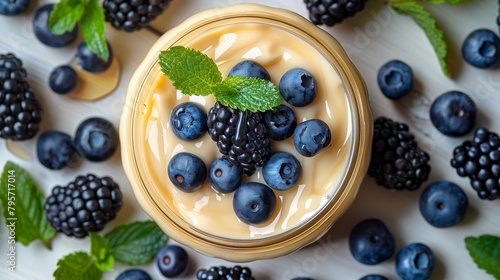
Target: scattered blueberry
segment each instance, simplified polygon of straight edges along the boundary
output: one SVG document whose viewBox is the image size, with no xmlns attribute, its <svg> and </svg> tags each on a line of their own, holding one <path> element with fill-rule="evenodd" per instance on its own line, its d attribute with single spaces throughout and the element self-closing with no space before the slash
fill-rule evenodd
<svg viewBox="0 0 500 280">
<path fill-rule="evenodd" d="M 494 67 L 500 60 L 500 37 L 490 30 L 486 29 L 478 29 L 469 34 L 465 40 L 462 46 L 462 55 L 465 61 L 474 66 L 481 69 L 490 68 Z"/>
<path fill-rule="evenodd" d="M 185 102 L 176 106 L 173 110 L 171 115 L 171 119 L 172 129 L 175 135 L 182 140 L 188 141 L 192 141 L 197 139 L 204 135 L 208 131 L 207 122 L 207 115 L 200 106 L 195 103 L 191 102 Z"/>
<path fill-rule="evenodd" d="M 243 178 L 243 170 L 238 166 L 232 163 L 226 158 L 218 158 L 212 162 L 209 172 L 209 177 L 213 188 L 219 192 L 224 193 L 229 193 L 234 191 L 241 185 Z"/>
<path fill-rule="evenodd" d="M 254 61 L 250 60 L 245 60 L 238 63 L 234 66 L 233 67 L 228 74 L 228 76 L 240 76 L 253 77 L 267 80 L 271 81 L 270 75 L 266 69 L 258 63 Z"/>
<path fill-rule="evenodd" d="M 446 181 L 439 181 L 431 184 L 425 189 L 420 198 L 419 205 L 420 212 L 428 223 L 436 227 L 443 228 L 453 226 L 459 223 L 464 219 L 468 205 L 468 200 L 466 195 L 462 189 L 459 186 L 452 182 Z"/>
<path fill-rule="evenodd" d="M 291 108 L 283 104 L 276 107 L 271 110 L 266 111 L 264 118 L 265 123 L 269 130 L 269 134 L 273 140 L 283 140 L 288 138 L 293 135 L 295 129 L 297 125 L 296 117 L 294 112 Z"/>
<path fill-rule="evenodd" d="M 430 278 L 433 272 L 434 266 L 434 256 L 430 248 L 425 245 L 421 243 L 412 243 L 403 248 L 397 253 L 396 260 L 396 271 L 399 277 L 403 280 L 425 280 Z"/>
<path fill-rule="evenodd" d="M 75 154 L 75 150 L 73 146 L 71 136 L 65 133 L 57 131 L 50 130 L 46 131 L 40 135 L 37 141 L 37 157 L 41 164 L 50 169 L 55 170 L 59 170 L 69 165 L 73 161 Z"/>
<path fill-rule="evenodd" d="M 161 274 L 168 278 L 173 278 L 181 276 L 187 271 L 189 264 L 189 256 L 185 249 L 177 245 L 167 245 L 160 249 L 156 255 L 156 263 L 159 270 Z"/>
<path fill-rule="evenodd" d="M 462 136 L 469 132 L 474 127 L 476 120 L 477 108 L 473 100 L 467 94 L 457 91 L 451 91 L 441 95 L 435 99 L 431 106 L 430 113 L 430 119 L 434 126 L 442 133 L 448 136 Z"/>
<path fill-rule="evenodd" d="M 77 151 L 81 156 L 90 161 L 99 162 L 109 159 L 117 149 L 118 145 L 118 134 L 115 128 L 111 122 L 105 119 L 98 117 L 91 117 L 80 123 L 77 128 L 74 141 Z"/>
<path fill-rule="evenodd" d="M 352 230 L 349 236 L 349 246 L 351 253 L 355 259 L 361 263 L 369 265 L 374 265 L 390 258 L 394 254 L 395 248 L 395 240 L 383 222 L 377 219 L 367 219 L 357 224 Z"/>
<path fill-rule="evenodd" d="M 30 2 L 30 0 L 0 0 L 0 15 L 13 16 L 15 16 L 21 14 L 27 10 L 29 6 Z"/>
<path fill-rule="evenodd" d="M 113 58 L 113 52 L 111 47 L 109 43 L 107 43 L 108 48 L 109 52 L 109 56 L 107 62 L 101 59 L 88 48 L 86 42 L 82 42 L 78 47 L 77 51 L 77 55 L 78 63 L 83 69 L 89 72 L 96 73 L 103 72 L 109 68 L 112 62 Z"/>
<path fill-rule="evenodd" d="M 301 107 L 305 106 L 309 104 L 313 101 L 316 96 L 317 89 L 315 79 L 312 74 L 305 70 L 300 68 L 294 68 L 289 70 L 284 74 L 280 80 L 279 85 L 279 90 L 285 101 L 292 105 L 297 107 Z"/>
<path fill-rule="evenodd" d="M 55 93 L 60 94 L 67 94 L 73 91 L 76 87 L 78 81 L 78 77 L 76 72 L 71 66 L 67 65 L 63 65 L 55 68 L 51 74 L 49 78 L 49 86 Z"/>
<path fill-rule="evenodd" d="M 77 37 L 78 29 L 75 27 L 72 31 L 57 35 L 51 32 L 48 25 L 49 16 L 54 7 L 54 3 L 50 3 L 42 6 L 36 10 L 35 14 L 33 18 L 33 30 L 35 35 L 39 41 L 48 46 L 57 48 L 67 46 L 74 42 Z"/>
<path fill-rule="evenodd" d="M 367 275 L 359 279 L 360 280 L 389 280 L 384 276 L 376 274 L 369 274 L 371 275 Z"/>
<path fill-rule="evenodd" d="M 233 208 L 238 218 L 245 223 L 250 224 L 260 224 L 266 222 L 272 215 L 277 205 L 276 196 L 272 190 L 264 184 L 256 182 L 247 182 L 249 183 L 242 184 L 235 192 L 233 199 Z"/>
<path fill-rule="evenodd" d="M 301 177 L 302 173 L 302 168 L 300 162 L 291 154 L 287 152 L 274 152 L 269 158 L 262 168 L 262 175 L 266 183 L 272 188 L 276 190 L 283 191 L 287 190 L 297 185 Z"/>
<path fill-rule="evenodd" d="M 315 155 L 322 150 L 330 145 L 331 137 L 331 133 L 329 128 L 326 123 L 319 119 L 311 119 L 298 124 L 294 131 L 294 145 L 297 151 L 302 155 L 307 157 L 311 157 Z"/>
<path fill-rule="evenodd" d="M 193 192 L 199 189 L 203 184 L 206 178 L 207 172 L 205 164 L 199 157 L 193 154 L 185 152 L 181 152 L 173 156 L 168 164 L 168 174 L 169 178 L 174 185 L 180 189 L 185 192 Z"/>
<path fill-rule="evenodd" d="M 379 87 L 384 95 L 388 98 L 394 100 L 400 99 L 405 96 L 411 92 L 413 88 L 414 80 L 413 72 L 410 66 L 403 62 L 399 60 L 391 60 L 385 64 L 379 69 L 377 79 Z"/>
<path fill-rule="evenodd" d="M 143 270 L 139 269 L 128 269 L 120 274 L 116 279 L 117 280 L 152 280 L 152 279 L 148 273 Z"/>
</svg>

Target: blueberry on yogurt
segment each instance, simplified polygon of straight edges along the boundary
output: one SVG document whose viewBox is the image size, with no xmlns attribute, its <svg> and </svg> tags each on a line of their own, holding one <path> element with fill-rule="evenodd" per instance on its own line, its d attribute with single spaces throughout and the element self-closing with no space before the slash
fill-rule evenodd
<svg viewBox="0 0 500 280">
<path fill-rule="evenodd" d="M 266 69 L 261 65 L 255 61 L 249 60 L 245 60 L 240 62 L 233 66 L 228 75 L 228 77 L 233 76 L 241 76 L 258 78 L 267 80 L 271 81 L 270 75 Z"/>
<path fill-rule="evenodd" d="M 233 199 L 233 208 L 236 215 L 242 222 L 253 225 L 265 223 L 272 215 L 277 205 L 277 200 L 273 191 L 267 186 L 261 183 L 255 182 L 249 182 L 243 184 L 235 191 Z"/>
<path fill-rule="evenodd" d="M 295 156 L 290 153 L 286 152 L 274 152 L 270 157 L 264 165 L 262 169 L 262 175 L 267 184 L 272 188 L 276 190 L 283 191 L 290 189 L 298 184 L 302 174 L 302 167 L 300 163 Z"/>
<path fill-rule="evenodd" d="M 213 188 L 219 192 L 224 193 L 229 193 L 234 191 L 241 185 L 243 178 L 243 171 L 241 167 L 230 162 L 227 158 L 222 157 L 213 161 L 210 166 L 209 173 L 209 178 Z"/>
<path fill-rule="evenodd" d="M 331 139 L 331 133 L 329 128 L 327 124 L 323 121 L 319 119 L 311 119 L 298 124 L 294 131 L 294 145 L 297 151 L 302 155 L 306 157 L 311 157 L 315 155 L 330 145 Z"/>
<path fill-rule="evenodd" d="M 315 99 L 317 92 L 316 81 L 312 74 L 304 69 L 298 68 L 294 68 L 289 70 L 284 74 L 280 80 L 279 85 L 279 90 L 281 94 L 286 102 L 293 106 L 300 107 L 305 106 L 309 104 Z"/>
<path fill-rule="evenodd" d="M 191 102 L 185 102 L 176 106 L 173 110 L 171 116 L 171 120 L 172 130 L 177 137 L 182 140 L 187 141 L 192 141 L 197 139 L 204 135 L 208 131 L 207 122 L 207 115 L 200 106 L 195 103 Z"/>
<path fill-rule="evenodd" d="M 167 170 L 168 176 L 171 182 L 177 187 L 181 190 L 185 192 L 193 192 L 199 189 L 205 181 L 207 173 L 206 167 L 203 161 L 197 156 L 193 154 L 185 152 L 181 152 L 173 156 L 169 162 Z"/>
</svg>

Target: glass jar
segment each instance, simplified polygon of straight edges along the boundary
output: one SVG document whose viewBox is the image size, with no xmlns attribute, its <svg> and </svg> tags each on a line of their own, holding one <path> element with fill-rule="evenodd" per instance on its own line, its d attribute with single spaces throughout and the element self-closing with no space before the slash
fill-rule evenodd
<svg viewBox="0 0 500 280">
<path fill-rule="evenodd" d="M 315 241 L 325 234 L 351 205 L 367 170 L 370 159 L 373 122 L 364 81 L 339 43 L 330 35 L 296 13 L 282 9 L 253 4 L 237 4 L 200 12 L 164 34 L 153 46 L 131 79 L 120 123 L 120 136 L 123 166 L 136 197 L 142 207 L 171 238 L 204 254 L 237 262 L 242 262 L 283 256 Z M 189 101 L 197 102 L 207 110 L 215 101 L 210 97 L 188 97 L 177 91 L 162 73 L 158 61 L 159 52 L 175 45 L 184 45 L 200 50 L 213 58 L 225 76 L 234 63 L 246 59 L 254 59 L 266 67 L 277 84 L 283 72 L 292 67 L 308 68 L 318 82 L 318 98 L 311 107 L 295 108 L 298 122 L 317 117 L 324 118 L 332 132 L 332 144 L 317 156 L 300 158 L 303 169 L 303 183 L 289 191 L 276 192 L 278 205 L 270 221 L 263 225 L 247 225 L 238 220 L 231 206 L 232 194 L 221 194 L 212 189 L 208 178 L 201 190 L 194 194 L 181 192 L 169 182 L 167 174 L 168 159 L 180 150 L 198 154 L 208 166 L 212 160 L 219 156 L 215 143 L 207 136 L 190 144 L 170 137 L 168 117 L 173 107 L 180 102 Z M 293 149 L 293 139 L 275 145 L 272 149 L 287 150 L 299 156 Z M 248 180 L 263 181 L 259 171 Z"/>
</svg>

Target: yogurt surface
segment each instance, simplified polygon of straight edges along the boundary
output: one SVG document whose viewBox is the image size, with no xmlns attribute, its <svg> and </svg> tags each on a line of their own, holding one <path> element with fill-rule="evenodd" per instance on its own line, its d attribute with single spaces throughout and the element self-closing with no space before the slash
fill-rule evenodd
<svg viewBox="0 0 500 280">
<path fill-rule="evenodd" d="M 147 95 L 140 116 L 136 117 L 134 141 L 139 143 L 138 159 L 148 172 L 145 182 L 155 191 L 155 199 L 160 201 L 196 230 L 228 239 L 252 239 L 272 236 L 284 232 L 301 224 L 320 211 L 336 192 L 344 178 L 352 145 L 352 114 L 348 100 L 337 72 L 315 48 L 296 36 L 276 27 L 253 24 L 235 24 L 214 29 L 193 40 L 188 46 L 203 52 L 215 60 L 224 78 L 235 64 L 243 60 L 255 60 L 267 69 L 273 82 L 277 85 L 283 73 L 297 66 L 308 71 L 315 77 L 318 91 L 313 103 L 301 108 L 290 106 L 294 111 L 298 122 L 316 118 L 322 119 L 330 128 L 332 135 L 331 145 L 315 156 L 309 158 L 302 156 L 295 150 L 292 137 L 282 141 L 272 141 L 271 151 L 288 151 L 298 159 L 302 166 L 303 174 L 298 186 L 286 191 L 274 191 L 278 202 L 275 213 L 265 224 L 255 226 L 246 224 L 238 220 L 232 207 L 233 193 L 226 194 L 218 193 L 212 188 L 208 177 L 201 189 L 193 193 L 185 193 L 176 188 L 169 180 L 167 170 L 168 163 L 172 156 L 180 152 L 188 152 L 198 155 L 205 163 L 208 169 L 212 161 L 221 156 L 216 146 L 207 133 L 201 138 L 193 142 L 182 141 L 175 136 L 170 127 L 170 114 L 177 104 L 189 101 L 199 103 L 207 113 L 216 101 L 211 97 L 187 96 L 176 90 L 168 78 L 160 74 L 156 78 L 154 85 Z M 251 181 L 264 183 L 259 167 L 254 175 L 244 178 L 244 182 Z"/>
</svg>

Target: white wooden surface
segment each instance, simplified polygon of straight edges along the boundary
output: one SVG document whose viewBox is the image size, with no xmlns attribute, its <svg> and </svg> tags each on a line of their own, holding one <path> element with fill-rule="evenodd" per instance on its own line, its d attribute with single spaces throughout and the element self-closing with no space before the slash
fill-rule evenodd
<svg viewBox="0 0 500 280">
<path fill-rule="evenodd" d="M 436 256 L 437 261 L 433 279 L 493 279 L 473 263 L 464 246 L 464 238 L 470 235 L 491 234 L 500 235 L 500 201 L 480 201 L 468 184 L 468 180 L 457 176 L 449 163 L 452 149 L 468 137 L 450 138 L 442 136 L 431 124 L 428 117 L 428 110 L 433 99 L 442 93 L 451 90 L 463 90 L 474 99 L 480 109 L 478 124 L 500 133 L 499 111 L 500 97 L 500 70 L 478 70 L 464 63 L 460 54 L 461 43 L 471 30 L 483 27 L 498 30 L 495 24 L 498 8 L 497 0 L 466 1 L 458 6 L 440 5 L 428 6 L 446 33 L 449 41 L 454 80 L 448 79 L 442 74 L 432 49 L 425 36 L 411 19 L 395 14 L 381 1 L 371 0 L 362 13 L 338 26 L 326 29 L 342 43 L 366 80 L 375 117 L 383 115 L 409 123 L 421 146 L 432 155 L 432 171 L 429 181 L 444 179 L 451 180 L 461 185 L 469 197 L 470 207 L 464 223 L 448 229 L 435 229 L 425 222 L 418 211 L 418 199 L 423 188 L 414 192 L 392 192 L 376 185 L 373 179 L 367 177 L 352 208 L 321 240 L 291 255 L 271 260 L 262 260 L 247 264 L 259 280 L 290 279 L 294 276 L 308 276 L 320 280 L 341 279 L 357 279 L 369 273 L 380 273 L 391 279 L 397 279 L 394 267 L 395 257 L 375 266 L 361 265 L 350 255 L 347 241 L 349 232 L 355 224 L 366 218 L 375 217 L 384 221 L 395 237 L 397 250 L 412 242 L 422 242 L 430 246 Z M 57 96 L 48 89 L 48 75 L 55 66 L 66 63 L 72 59 L 77 44 L 61 49 L 53 49 L 40 44 L 32 34 L 31 20 L 35 6 L 45 2 L 33 3 L 29 14 L 19 17 L 0 17 L 0 52 L 13 52 L 23 60 L 29 74 L 29 80 L 44 108 L 44 118 L 41 130 L 56 129 L 73 134 L 78 123 L 87 117 L 96 115 L 109 118 L 117 127 L 126 86 L 134 70 L 157 37 L 147 30 L 131 34 L 109 30 L 107 36 L 123 68 L 119 87 L 112 95 L 95 102 L 78 101 L 64 96 Z M 4 140 L 0 140 L 0 166 L 10 159 L 27 169 L 46 195 L 55 184 L 65 184 L 79 174 L 90 172 L 100 175 L 111 175 L 123 189 L 125 206 L 114 221 L 106 227 L 104 232 L 121 223 L 147 218 L 136 202 L 120 164 L 120 153 L 104 163 L 84 163 L 77 168 L 51 171 L 40 165 L 35 158 L 35 139 L 21 144 L 32 154 L 33 160 L 28 161 L 18 158 L 8 151 Z M 8 273 L 6 261 L 0 261 L 0 279 L 51 279 L 59 257 L 77 250 L 89 250 L 89 239 L 77 240 L 58 234 L 53 241 L 53 250 L 48 252 L 39 241 L 27 246 L 17 245 L 17 265 L 15 273 Z M 413 69 L 417 80 L 415 92 L 403 100 L 393 102 L 383 97 L 376 83 L 376 73 L 380 66 L 389 60 L 396 58 L 406 61 Z M 176 0 L 153 24 L 155 28 L 166 31 L 197 11 L 245 1 L 229 0 Z M 231 263 L 201 255 L 189 250 L 192 261 L 190 271 L 183 279 L 194 279 L 197 268 Z M 307 12 L 301 0 L 261 0 L 252 2 L 291 9 L 305 16 Z M 0 230 L 0 260 L 6 260 L 7 235 L 3 221 Z M 152 262 L 140 267 L 148 270 L 154 279 L 162 279 Z M 104 274 L 104 279 L 113 279 L 127 267 L 117 264 L 114 272 Z"/>
</svg>

